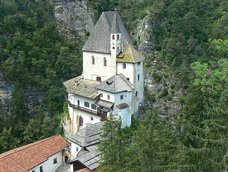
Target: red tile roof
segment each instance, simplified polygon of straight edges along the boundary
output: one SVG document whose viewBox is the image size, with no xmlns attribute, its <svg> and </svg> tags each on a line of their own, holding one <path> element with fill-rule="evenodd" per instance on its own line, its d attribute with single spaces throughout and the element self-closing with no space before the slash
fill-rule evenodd
<svg viewBox="0 0 228 172">
<path fill-rule="evenodd" d="M 2 154 L 0 154 L 0 172 L 26 172 L 36 166 L 42 163 L 48 159 L 48 157 L 49 157 L 65 148 L 65 147 L 69 145 L 69 141 L 68 143 L 62 136 L 58 135 L 56 135 L 30 144 L 11 150 Z"/>
</svg>

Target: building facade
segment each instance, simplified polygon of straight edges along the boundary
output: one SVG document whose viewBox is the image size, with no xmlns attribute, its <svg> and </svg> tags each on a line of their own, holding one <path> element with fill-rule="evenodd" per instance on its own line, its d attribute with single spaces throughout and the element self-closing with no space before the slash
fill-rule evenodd
<svg viewBox="0 0 228 172">
<path fill-rule="evenodd" d="M 116 11 L 111 11 L 109 12 L 103 12 L 100 17 L 84 46 L 82 50 L 83 52 L 83 71 L 81 75 L 63 83 L 67 89 L 68 95 L 67 99 L 70 118 L 70 123 L 68 127 L 68 132 L 72 134 L 76 132 L 79 128 L 83 128 L 89 123 L 95 123 L 106 120 L 106 119 L 111 113 L 121 119 L 123 126 L 131 126 L 131 118 L 132 114 L 136 113 L 143 100 L 144 85 L 143 66 L 143 57 L 133 46 L 129 35 L 120 17 Z"/>
</svg>

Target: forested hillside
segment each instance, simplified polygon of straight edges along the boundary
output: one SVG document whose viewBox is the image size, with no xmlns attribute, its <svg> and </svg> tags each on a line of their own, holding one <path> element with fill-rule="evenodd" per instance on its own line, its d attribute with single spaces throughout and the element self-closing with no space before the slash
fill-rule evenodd
<svg viewBox="0 0 228 172">
<path fill-rule="evenodd" d="M 48 1 L 8 0 L 0 0 L 0 72 L 2 72 L 5 80 L 13 85 L 12 96 L 8 113 L 4 111 L 0 108 L 0 152 L 8 150 L 20 145 L 25 144 L 43 138 L 47 137 L 56 133 L 61 133 L 60 116 L 63 110 L 64 95 L 65 91 L 63 87 L 62 82 L 81 73 L 82 66 L 81 63 L 81 44 L 80 40 L 69 41 L 60 35 L 56 27 L 54 16 L 53 5 L 48 3 Z M 27 92 L 35 90 L 36 95 L 32 97 L 38 103 L 32 107 L 28 104 Z M 31 113 L 31 108 L 33 113 Z"/>
<path fill-rule="evenodd" d="M 178 115 L 170 117 L 161 117 L 156 111 L 147 108 L 143 109 L 145 118 L 143 121 L 136 120 L 132 127 L 126 129 L 122 129 L 119 122 L 111 118 L 105 125 L 105 131 L 102 138 L 100 149 L 103 155 L 103 160 L 99 170 L 104 171 L 148 171 L 152 172 L 171 171 L 193 171 L 197 172 L 218 171 L 223 171 L 227 168 L 228 162 L 227 158 L 228 138 L 228 112 L 227 108 L 228 100 L 228 37 L 228 14 L 227 16 L 228 5 L 227 1 L 214 0 L 192 1 L 147 0 L 141 1 L 132 0 L 120 1 L 105 1 L 101 0 L 91 1 L 91 8 L 95 7 L 96 11 L 100 12 L 104 9 L 112 9 L 117 8 L 131 32 L 133 38 L 135 35 L 136 25 L 138 21 L 146 16 L 149 17 L 156 48 L 151 52 L 146 53 L 146 71 L 152 66 L 152 60 L 155 61 L 163 59 L 163 63 L 157 68 L 159 76 L 154 75 L 155 79 L 159 77 L 158 83 L 164 77 L 164 73 L 159 73 L 164 64 L 170 66 L 180 82 L 178 86 L 185 90 L 181 101 L 182 107 Z M 154 101 L 154 98 L 147 93 L 145 97 L 148 101 Z M 170 96 L 169 91 L 165 91 L 162 96 Z M 137 40 L 135 44 L 137 47 Z"/>
<path fill-rule="evenodd" d="M 119 122 L 111 118 L 106 124 L 101 146 L 103 158 L 99 171 L 204 171 L 223 171 L 228 163 L 227 149 L 228 145 L 228 113 L 227 109 L 228 99 L 228 40 L 228 1 L 222 0 L 203 0 L 199 1 L 181 0 L 86 0 L 88 8 L 94 15 L 95 22 L 102 11 L 117 9 L 129 31 L 136 47 L 139 45 L 136 25 L 147 16 L 151 27 L 150 34 L 153 35 L 154 49 L 147 52 L 141 52 L 146 56 L 145 71 L 153 67 L 152 62 L 159 61 L 156 69 L 156 75 L 151 75 L 158 83 L 164 81 L 164 72 L 160 72 L 164 65 L 169 67 L 175 75 L 178 85 L 165 85 L 174 91 L 182 88 L 184 92 L 181 102 L 181 109 L 178 115 L 166 118 L 161 118 L 159 113 L 147 107 L 142 109 L 145 119 L 141 121 L 135 118 L 131 128 L 121 129 Z M 82 69 L 81 58 L 81 50 L 82 44 L 79 39 L 69 40 L 65 38 L 58 32 L 54 16 L 54 9 L 51 1 L 33 0 L 0 0 L 0 72 L 4 74 L 4 79 L 13 85 L 12 98 L 8 112 L 2 111 L 0 103 L 0 153 L 24 144 L 58 133 L 62 132 L 60 121 L 64 100 L 64 90 L 62 82 L 80 74 Z M 38 95 L 36 105 L 32 107 L 34 113 L 30 113 L 31 108 L 27 101 L 28 97 L 27 91 L 35 90 Z M 166 97 L 171 100 L 173 95 L 169 89 L 162 89 L 157 97 Z M 145 97 L 147 102 L 155 102 L 154 98 L 148 91 Z"/>
</svg>

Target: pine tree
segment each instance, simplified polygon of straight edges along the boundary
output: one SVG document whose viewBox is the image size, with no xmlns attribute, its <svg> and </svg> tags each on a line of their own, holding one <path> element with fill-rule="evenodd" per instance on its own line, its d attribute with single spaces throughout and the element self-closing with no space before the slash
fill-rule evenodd
<svg viewBox="0 0 228 172">
<path fill-rule="evenodd" d="M 180 144 L 178 141 L 178 136 L 175 129 L 174 124 L 173 127 L 168 119 L 162 118 L 155 112 L 151 112 L 146 115 L 145 120 L 141 122 L 135 133 L 133 137 L 132 143 L 129 149 L 128 171 L 137 172 L 137 171 L 150 172 L 174 171 L 178 171 L 178 163 L 181 156 L 181 152 L 179 152 L 180 148 Z"/>
<path fill-rule="evenodd" d="M 213 62 L 209 65 L 204 63 L 197 62 L 192 65 L 192 67 L 195 73 L 195 77 L 190 87 L 189 93 L 186 98 L 186 103 L 184 109 L 180 118 L 180 130 L 182 137 L 182 142 L 186 148 L 182 150 L 185 152 L 185 158 L 182 163 L 184 166 L 183 171 L 195 171 L 199 172 L 216 171 L 221 171 L 225 169 L 223 158 L 227 152 L 228 144 L 228 113 L 227 109 L 228 99 L 228 59 L 222 59 L 217 62 Z"/>
<path fill-rule="evenodd" d="M 125 153 L 126 147 L 128 144 L 128 134 L 125 133 L 129 132 L 125 129 L 121 128 L 121 122 L 113 117 L 113 115 L 110 115 L 110 116 L 104 124 L 102 129 L 103 131 L 101 138 L 101 143 L 99 144 L 99 148 L 101 152 L 101 164 L 99 170 L 100 171 L 114 172 L 119 171 L 125 171 L 124 165 L 126 164 L 125 159 Z"/>
</svg>

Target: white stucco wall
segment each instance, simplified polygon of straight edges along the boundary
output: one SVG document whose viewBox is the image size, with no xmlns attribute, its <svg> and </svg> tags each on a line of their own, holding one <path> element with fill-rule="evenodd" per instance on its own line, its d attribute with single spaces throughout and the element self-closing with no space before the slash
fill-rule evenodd
<svg viewBox="0 0 228 172">
<path fill-rule="evenodd" d="M 72 133 L 74 133 L 76 132 L 78 128 L 82 128 L 86 126 L 89 123 L 93 124 L 94 123 L 100 122 L 100 117 L 96 115 L 79 109 L 73 108 L 69 106 L 68 107 L 71 120 L 71 125 Z M 90 99 L 78 96 L 72 95 L 74 94 L 69 94 L 68 97 L 69 100 L 72 104 L 77 105 L 77 102 L 79 99 L 80 103 L 80 107 L 82 107 L 86 109 L 91 110 L 95 112 L 97 111 L 91 108 L 91 104 L 94 104 L 95 102 L 95 100 Z M 79 127 L 78 125 L 79 123 L 79 117 L 80 115 L 83 119 L 83 125 Z M 85 101 L 89 103 L 89 108 L 83 105 Z"/>
<path fill-rule="evenodd" d="M 81 146 L 78 145 L 71 141 L 70 140 L 71 144 L 70 150 L 71 152 L 72 158 L 75 158 L 78 154 L 81 149 Z M 77 151 L 77 149 L 78 149 L 78 150 Z"/>
<path fill-rule="evenodd" d="M 128 108 L 122 109 L 118 109 L 118 113 L 120 117 L 122 123 L 122 127 L 130 127 L 131 123 L 131 114 L 129 106 Z"/>
<path fill-rule="evenodd" d="M 122 74 L 127 78 L 129 78 L 129 80 L 133 85 L 134 83 L 134 64 L 130 63 L 125 63 L 126 65 L 126 69 L 123 68 L 123 63 L 117 63 L 117 74 Z"/>
<path fill-rule="evenodd" d="M 34 172 L 40 172 L 40 166 L 44 167 L 43 168 L 43 172 L 53 172 L 60 166 L 61 166 L 64 162 L 65 164 L 64 159 L 62 155 L 62 151 L 59 152 L 49 157 L 47 161 L 43 162 L 43 163 L 38 165 L 30 170 L 29 171 L 29 172 L 33 172 L 34 169 Z M 55 158 L 57 158 L 57 162 L 55 165 L 53 162 Z"/>
<path fill-rule="evenodd" d="M 111 77 L 116 74 L 116 58 L 112 58 L 110 54 L 97 53 L 87 52 L 83 52 L 83 73 L 82 73 L 85 79 L 94 80 L 96 80 L 96 77 L 101 77 L 102 82 L 103 81 Z M 104 66 L 104 57 L 106 58 L 107 62 L 107 66 Z M 92 64 L 92 56 L 94 56 L 95 60 L 95 64 Z"/>
<path fill-rule="evenodd" d="M 134 92 L 133 97 L 135 97 L 135 111 L 139 110 L 138 109 L 139 104 L 143 101 L 144 91 L 144 82 L 143 67 L 143 62 L 139 63 L 141 64 L 135 63 L 134 66 L 134 71 L 135 77 L 134 84 L 135 88 Z M 135 95 L 137 90 L 137 93 L 138 91 L 137 98 Z M 138 75 L 140 76 L 138 81 Z"/>
<path fill-rule="evenodd" d="M 102 100 L 109 101 L 109 102 L 113 102 L 114 104 L 114 94 L 109 92 L 101 91 L 103 90 L 98 90 L 99 95 L 100 94 L 103 94 L 103 96 L 99 98 Z M 110 98 L 110 99 L 107 98 L 109 94 Z"/>
</svg>

